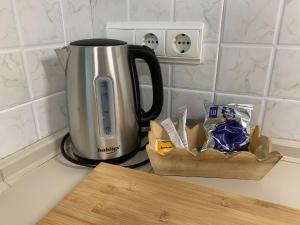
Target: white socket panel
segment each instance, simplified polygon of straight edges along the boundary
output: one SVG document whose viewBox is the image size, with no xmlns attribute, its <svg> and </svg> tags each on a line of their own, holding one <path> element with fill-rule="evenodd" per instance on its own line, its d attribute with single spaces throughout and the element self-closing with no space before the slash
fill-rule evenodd
<svg viewBox="0 0 300 225">
<path fill-rule="evenodd" d="M 185 64 L 200 64 L 201 62 L 204 23 L 186 22 L 177 22 L 173 23 L 165 22 L 114 22 L 112 23 L 108 23 L 106 28 L 107 38 L 111 38 L 123 40 L 131 44 L 142 45 L 146 45 L 154 50 L 160 62 L 164 63 Z"/>
</svg>

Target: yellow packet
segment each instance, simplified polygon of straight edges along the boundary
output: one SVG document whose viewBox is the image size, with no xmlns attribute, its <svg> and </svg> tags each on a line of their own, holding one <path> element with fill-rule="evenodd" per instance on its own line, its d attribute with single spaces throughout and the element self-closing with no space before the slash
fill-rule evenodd
<svg viewBox="0 0 300 225">
<path fill-rule="evenodd" d="M 167 154 L 174 149 L 174 147 L 173 143 L 169 140 L 156 140 L 156 151 L 161 155 L 165 155 Z"/>
</svg>

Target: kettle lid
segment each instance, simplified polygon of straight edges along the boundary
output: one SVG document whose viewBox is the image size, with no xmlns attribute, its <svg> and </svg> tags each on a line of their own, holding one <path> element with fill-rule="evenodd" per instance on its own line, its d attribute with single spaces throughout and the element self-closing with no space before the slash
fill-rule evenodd
<svg viewBox="0 0 300 225">
<path fill-rule="evenodd" d="M 75 41 L 70 43 L 70 45 L 77 46 L 111 46 L 126 45 L 127 43 L 123 41 L 114 39 L 83 39 L 85 40 L 81 40 Z"/>
</svg>

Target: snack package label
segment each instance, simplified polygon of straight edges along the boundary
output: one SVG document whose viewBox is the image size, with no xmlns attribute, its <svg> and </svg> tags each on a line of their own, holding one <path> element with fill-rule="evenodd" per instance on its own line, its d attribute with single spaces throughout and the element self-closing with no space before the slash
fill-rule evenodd
<svg viewBox="0 0 300 225">
<path fill-rule="evenodd" d="M 209 111 L 209 118 L 217 118 L 218 114 L 218 107 L 211 107 Z"/>
<path fill-rule="evenodd" d="M 161 155 L 165 155 L 167 154 L 174 149 L 174 146 L 172 142 L 168 140 L 156 140 L 156 151 Z"/>
</svg>

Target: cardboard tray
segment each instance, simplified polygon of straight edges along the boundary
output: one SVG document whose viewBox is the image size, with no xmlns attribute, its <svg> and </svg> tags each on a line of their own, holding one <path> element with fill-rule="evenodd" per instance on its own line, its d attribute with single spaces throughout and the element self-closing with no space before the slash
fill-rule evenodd
<svg viewBox="0 0 300 225">
<path fill-rule="evenodd" d="M 228 178 L 252 180 L 261 180 L 283 156 L 278 151 L 272 151 L 272 147 L 270 139 L 265 136 L 261 136 L 261 131 L 259 126 L 254 127 L 251 132 L 251 141 L 249 147 L 249 151 L 243 151 L 235 153 L 231 155 L 226 155 L 218 150 L 212 149 L 203 152 L 196 156 L 194 156 L 184 149 L 175 149 L 163 157 L 155 151 L 155 145 L 156 139 L 161 139 L 168 140 L 169 136 L 157 121 L 151 121 L 150 127 L 151 129 L 148 134 L 149 144 L 145 147 L 155 174 L 162 175 L 189 176 L 214 177 L 217 178 Z M 190 148 L 202 146 L 206 139 L 205 131 L 202 123 L 198 123 L 192 129 L 186 128 Z"/>
</svg>

